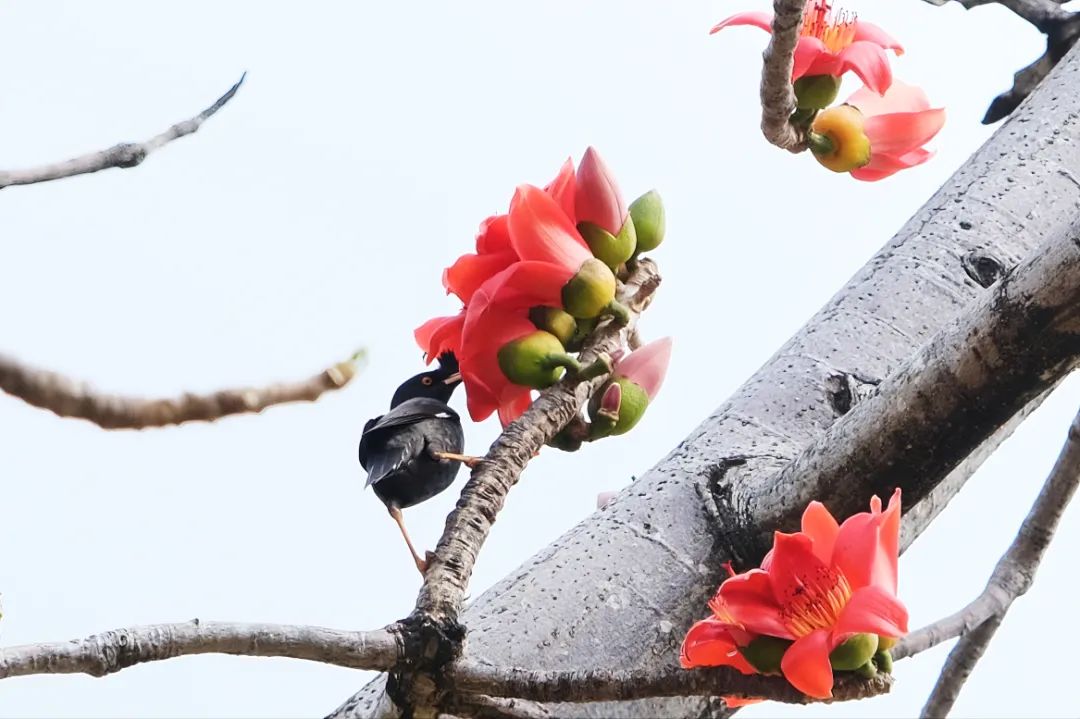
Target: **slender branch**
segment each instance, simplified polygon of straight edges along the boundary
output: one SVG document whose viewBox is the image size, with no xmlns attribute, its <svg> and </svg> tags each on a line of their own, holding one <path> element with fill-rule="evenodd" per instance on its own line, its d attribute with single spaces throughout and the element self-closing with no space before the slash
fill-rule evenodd
<svg viewBox="0 0 1080 719">
<path fill-rule="evenodd" d="M 232 655 L 295 658 L 366 670 L 385 670 L 393 667 L 404 658 L 401 642 L 396 634 L 387 629 L 365 632 L 345 631 L 309 626 L 207 622 L 196 619 L 188 622 L 154 625 L 114 630 L 79 640 L 18 646 L 0 649 L 0 678 L 38 674 L 63 674 L 80 673 L 101 677 L 134 665 L 188 655 L 215 653 Z"/>
<path fill-rule="evenodd" d="M 892 650 L 896 658 L 911 656 L 957 636 L 962 637 L 948 657 L 940 677 L 923 711 L 923 717 L 942 717 L 947 715 L 967 678 L 989 643 L 1012 603 L 1029 589 L 1042 558 L 1052 539 L 1065 509 L 1080 483 L 1080 412 L 1070 426 L 1065 444 L 1059 457 L 1013 542 L 997 564 L 983 592 L 962 610 L 911 634 Z"/>
<path fill-rule="evenodd" d="M 63 161 L 21 170 L 0 171 L 0 189 L 10 186 L 34 184 L 84 174 L 92 173 L 111 168 L 130 168 L 141 164 L 151 153 L 176 139 L 195 133 L 203 123 L 233 98 L 246 76 L 246 72 L 230 89 L 210 106 L 192 118 L 176 123 L 163 132 L 141 143 L 121 143 L 107 149 Z"/>
<path fill-rule="evenodd" d="M 338 363 L 307 379 L 297 382 L 273 384 L 265 387 L 221 390 L 207 395 L 185 394 L 175 398 L 146 399 L 99 393 L 89 386 L 51 371 L 30 367 L 10 357 L 0 354 L 0 390 L 34 406 L 49 410 L 58 416 L 85 419 L 105 429 L 139 429 L 175 425 L 195 421 L 212 421 L 231 415 L 260 412 L 270 406 L 292 402 L 315 401 L 325 392 L 342 388 L 355 376 L 363 352 L 358 352 L 349 360 Z"/>
<path fill-rule="evenodd" d="M 522 417 L 510 425 L 495 442 L 464 488 L 455 508 L 450 514 L 425 576 L 414 614 L 456 621 L 477 556 L 511 487 L 516 483 L 529 460 L 579 412 L 593 390 L 606 380 L 604 375 L 585 382 L 566 380 L 543 392 Z M 654 262 L 642 258 L 620 289 L 620 299 L 630 310 L 633 318 L 647 306 L 660 280 Z M 610 322 L 594 331 L 581 354 L 582 365 L 589 365 L 603 353 L 611 353 L 620 346 L 624 329 Z"/>
<path fill-rule="evenodd" d="M 770 143 L 793 152 L 801 152 L 806 148 L 804 135 L 790 123 L 790 117 L 796 108 L 796 104 L 792 80 L 794 52 L 802 29 L 805 0 L 774 0 L 774 14 L 770 41 L 763 55 L 764 62 L 760 90 L 762 109 L 761 130 Z"/>
<path fill-rule="evenodd" d="M 594 702 L 682 696 L 720 696 L 744 698 L 763 698 L 784 703 L 802 704 L 822 702 L 802 694 L 781 676 L 745 675 L 730 667 L 714 667 L 686 670 L 676 667 L 660 672 L 644 670 L 534 671 L 514 668 L 506 669 L 474 663 L 462 662 L 451 669 L 449 676 L 458 691 L 547 702 Z M 887 693 L 891 687 L 892 678 L 883 674 L 869 681 L 851 673 L 837 673 L 832 698 L 828 702 L 861 699 Z"/>
<path fill-rule="evenodd" d="M 982 121 L 985 124 L 991 124 L 1011 114 L 1068 52 L 1080 36 L 1080 13 L 1065 11 L 1057 0 L 956 0 L 967 9 L 989 4 L 998 4 L 1004 6 L 1046 35 L 1046 50 L 1037 60 L 1015 73 L 1012 87 L 992 100 Z M 938 6 L 946 4 L 949 0 L 924 0 Z"/>
</svg>

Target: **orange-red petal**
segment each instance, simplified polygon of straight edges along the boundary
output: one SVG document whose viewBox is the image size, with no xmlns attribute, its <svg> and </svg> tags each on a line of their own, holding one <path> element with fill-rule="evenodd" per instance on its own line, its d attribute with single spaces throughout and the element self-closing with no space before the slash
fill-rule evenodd
<svg viewBox="0 0 1080 719">
<path fill-rule="evenodd" d="M 798 690 L 811 697 L 822 699 L 831 697 L 834 680 L 829 658 L 831 638 L 828 630 L 818 629 L 796 640 L 786 651 L 781 662 L 781 670 L 786 679 Z"/>
<path fill-rule="evenodd" d="M 885 93 L 892 84 L 892 70 L 886 51 L 878 44 L 866 41 L 855 41 L 837 54 L 841 65 L 839 74 L 852 70 L 863 82 L 866 87 L 880 95 Z"/>
<path fill-rule="evenodd" d="M 876 505 L 877 511 L 858 513 L 845 520 L 838 533 L 833 554 L 833 563 L 847 578 L 853 591 L 865 586 L 878 586 L 895 595 L 897 588 L 897 576 L 900 506 L 900 495 L 897 489 L 884 513 L 880 511 L 880 499 Z"/>
<path fill-rule="evenodd" d="M 572 159 L 568 158 L 561 167 L 557 176 L 543 189 L 559 206 L 575 226 L 577 221 L 575 208 L 576 176 Z"/>
<path fill-rule="evenodd" d="M 558 265 L 576 273 L 585 261 L 593 256 L 570 219 L 555 200 L 541 189 L 530 185 L 519 185 L 510 206 L 509 220 L 510 240 L 513 248 L 522 260 L 534 260 Z"/>
<path fill-rule="evenodd" d="M 721 619 L 729 618 L 731 622 L 740 624 L 745 631 L 754 634 L 764 634 L 789 639 L 795 639 L 782 621 L 781 608 L 775 597 L 769 574 L 763 570 L 755 569 L 726 579 L 722 584 L 710 605 Z"/>
<path fill-rule="evenodd" d="M 833 516 L 821 502 L 813 501 L 807 507 L 802 516 L 801 525 L 801 531 L 812 539 L 814 555 L 825 564 L 830 564 L 834 546 L 839 529 L 839 524 Z"/>
<path fill-rule="evenodd" d="M 453 293 L 466 304 L 470 301 L 473 294 L 483 283 L 515 262 L 518 258 L 512 249 L 498 252 L 485 254 L 464 254 L 443 272 L 443 284 L 448 293 Z"/>
<path fill-rule="evenodd" d="M 414 331 L 414 336 L 419 346 L 425 354 L 426 361 L 429 363 L 444 352 L 449 351 L 458 354 L 461 344 L 461 337 L 465 319 L 465 310 L 457 315 L 432 318 L 423 324 Z"/>
<path fill-rule="evenodd" d="M 741 654 L 730 634 L 728 625 L 710 618 L 695 623 L 685 637 L 680 654 L 680 665 L 684 668 L 711 666 L 732 666 L 744 674 L 756 674 L 757 672 Z"/>
<path fill-rule="evenodd" d="M 498 408 L 498 416 L 501 423 L 504 428 L 521 416 L 529 407 L 532 402 L 531 391 L 524 387 L 522 391 L 516 391 L 510 392 L 508 398 L 506 391 Z"/>
<path fill-rule="evenodd" d="M 476 239 L 476 251 L 480 254 L 485 254 L 511 250 L 510 243 L 508 220 L 507 214 L 489 216 L 481 224 Z"/>
<path fill-rule="evenodd" d="M 711 28 L 710 34 L 713 34 L 727 27 L 745 25 L 757 27 L 771 33 L 772 31 L 771 25 L 773 14 L 760 11 L 747 11 L 729 17 L 723 20 Z"/>
<path fill-rule="evenodd" d="M 813 543 L 809 536 L 800 532 L 791 534 L 776 532 L 774 536 L 774 546 L 768 572 L 776 602 L 781 606 L 804 593 L 808 585 L 815 586 L 819 583 L 822 577 L 828 575 L 828 566 L 814 555 Z"/>
<path fill-rule="evenodd" d="M 854 592 L 842 611 L 833 630 L 836 635 L 844 638 L 856 633 L 868 633 L 889 637 L 901 637 L 908 632 L 908 613 L 905 606 L 891 593 L 879 587 L 873 586 L 866 586 Z"/>
</svg>

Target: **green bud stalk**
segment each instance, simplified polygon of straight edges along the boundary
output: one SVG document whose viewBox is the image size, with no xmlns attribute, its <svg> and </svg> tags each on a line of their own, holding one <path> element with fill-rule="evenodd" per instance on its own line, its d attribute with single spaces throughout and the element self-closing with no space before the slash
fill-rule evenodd
<svg viewBox="0 0 1080 719">
<path fill-rule="evenodd" d="M 559 339 L 547 331 L 537 331 L 506 344 L 498 351 L 498 363 L 506 378 L 516 384 L 537 389 L 543 389 L 552 385 L 562 377 L 564 370 L 576 371 L 581 367 L 576 359 L 566 353 Z"/>
</svg>

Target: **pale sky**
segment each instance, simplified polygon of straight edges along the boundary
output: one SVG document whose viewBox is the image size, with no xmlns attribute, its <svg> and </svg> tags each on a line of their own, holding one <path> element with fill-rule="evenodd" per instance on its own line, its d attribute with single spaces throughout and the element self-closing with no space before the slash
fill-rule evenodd
<svg viewBox="0 0 1080 719">
<path fill-rule="evenodd" d="M 674 358 L 664 390 L 632 436 L 607 440 L 574 455 L 544 452 L 513 491 L 480 558 L 470 592 L 475 596 L 592 511 L 597 492 L 622 487 L 657 461 L 759 366 L 874 253 L 991 132 L 978 123 L 989 101 L 1043 48 L 1041 35 L 999 7 L 937 8 L 918 0 L 846 3 L 906 43 L 894 72 L 949 110 L 932 162 L 878 184 L 859 183 L 767 145 L 758 132 L 757 77 L 765 34 L 746 27 L 709 37 L 711 24 L 735 10 L 767 8 L 765 0 L 686 2 L 607 0 L 368 3 L 0 2 L 0 45 L 9 59 L 0 75 L 0 168 L 19 168 L 150 136 L 207 106 L 246 70 L 249 78 L 233 102 L 196 135 L 171 144 L 140 167 L 0 192 L 0 350 L 117 392 L 158 396 L 305 377 L 365 346 L 371 362 L 351 386 L 320 401 L 217 422 L 162 430 L 108 432 L 0 397 L 1 644 L 71 639 L 118 627 L 192 619 L 270 621 L 368 630 L 398 619 L 411 610 L 420 580 L 384 507 L 364 488 L 355 448 L 365 419 L 383 411 L 396 384 L 421 367 L 411 328 L 426 318 L 457 309 L 438 284 L 442 267 L 470 248 L 479 221 L 506 207 L 515 184 L 547 182 L 565 157 L 596 144 L 630 198 L 656 186 L 667 200 L 669 239 L 656 255 L 666 282 L 641 326 L 647 337 L 674 336 Z M 0 680 L 0 717 L 284 717 L 325 715 L 371 677 L 366 673 L 291 660 L 200 656 L 135 667 L 110 677 L 41 676 Z M 1080 397 L 1074 376 L 1003 446 L 901 562 L 901 593 L 917 627 L 953 611 L 978 594 L 1052 464 Z M 1075 716 L 1071 639 L 1052 645 L 1075 610 L 1078 518 L 1071 510 L 1030 594 L 1017 603 L 957 704 L 955 716 Z M 893 694 L 870 702 L 829 707 L 754 706 L 745 716 L 911 716 L 922 706 L 947 649 L 940 649 L 898 664 Z M 452 489 L 405 514 L 415 540 L 432 548 L 465 474 Z M 481 454 L 498 429 L 493 421 L 466 427 L 468 450 Z"/>
</svg>

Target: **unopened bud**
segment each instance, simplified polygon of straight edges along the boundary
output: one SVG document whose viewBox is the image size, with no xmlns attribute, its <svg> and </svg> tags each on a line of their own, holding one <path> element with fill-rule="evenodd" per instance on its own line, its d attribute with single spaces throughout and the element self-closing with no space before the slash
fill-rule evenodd
<svg viewBox="0 0 1080 719">
<path fill-rule="evenodd" d="M 819 163 L 835 172 L 848 172 L 866 166 L 871 160 L 871 143 L 864 131 L 863 115 L 858 109 L 850 105 L 841 105 L 821 111 L 812 124 L 807 138 L 810 149 Z"/>
<path fill-rule="evenodd" d="M 597 258 L 590 258 L 584 262 L 579 270 L 562 289 L 563 308 L 575 318 L 593 318 L 602 313 L 615 298 L 616 280 L 610 268 Z"/>
<path fill-rule="evenodd" d="M 619 398 L 617 418 L 606 434 L 621 435 L 631 430 L 641 419 L 649 403 L 649 398 L 645 390 L 632 381 L 624 377 L 609 380 L 590 401 L 589 406 L 590 419 L 596 424 L 605 425 L 604 420 L 610 420 L 612 413 L 604 410 L 605 399 L 613 403 L 616 390 Z M 613 385 L 618 385 L 618 390 L 613 389 Z"/>
<path fill-rule="evenodd" d="M 529 313 L 529 318 L 537 328 L 548 332 L 555 336 L 564 346 L 568 345 L 574 337 L 577 330 L 577 322 L 570 314 L 558 308 L 542 306 L 532 307 Z"/>
<path fill-rule="evenodd" d="M 836 100 L 841 83 L 841 78 L 833 75 L 815 75 L 801 77 L 793 82 L 797 108 L 805 110 L 820 110 L 826 108 Z"/>
<path fill-rule="evenodd" d="M 833 649 L 829 656 L 831 666 L 836 670 L 847 671 L 854 671 L 867 664 L 878 650 L 878 638 L 876 634 L 860 633 L 854 635 Z"/>
<path fill-rule="evenodd" d="M 793 642 L 779 638 L 763 635 L 755 638 L 747 646 L 737 648 L 741 655 L 759 672 L 763 674 L 774 674 L 780 671 L 782 658 Z"/>
<path fill-rule="evenodd" d="M 618 235 L 614 235 L 598 225 L 590 222 L 580 222 L 577 229 L 588 245 L 594 256 L 613 270 L 631 258 L 637 246 L 637 241 L 634 223 L 629 214 Z"/>
<path fill-rule="evenodd" d="M 538 330 L 506 344 L 498 350 L 498 363 L 506 378 L 516 384 L 537 389 L 542 389 L 552 385 L 560 379 L 565 368 L 576 369 L 577 361 L 567 354 L 558 339 L 549 332 Z"/>
<path fill-rule="evenodd" d="M 662 200 L 657 190 L 652 190 L 633 201 L 629 207 L 629 215 L 633 222 L 636 234 L 636 253 L 648 252 L 657 248 L 664 239 L 666 228 L 665 212 Z"/>
<path fill-rule="evenodd" d="M 874 656 L 872 661 L 879 672 L 887 674 L 891 674 L 893 670 L 893 660 L 889 651 L 880 649 Z"/>
</svg>

